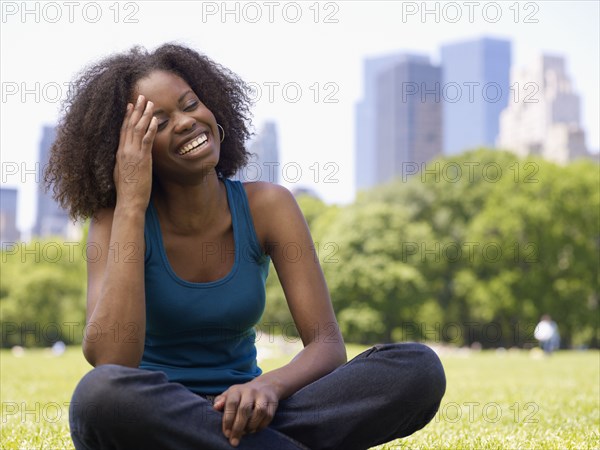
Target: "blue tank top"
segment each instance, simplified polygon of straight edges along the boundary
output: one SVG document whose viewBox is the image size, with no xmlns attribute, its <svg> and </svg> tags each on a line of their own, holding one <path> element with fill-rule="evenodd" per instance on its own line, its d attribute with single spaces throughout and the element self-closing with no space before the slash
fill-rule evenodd
<svg viewBox="0 0 600 450">
<path fill-rule="evenodd" d="M 189 282 L 178 277 L 169 264 L 165 250 L 156 210 L 151 201 L 146 212 L 145 233 L 146 250 L 145 255 L 146 330 L 144 351 L 140 368 L 165 372 L 170 381 L 181 383 L 192 391 L 201 394 L 217 394 L 226 390 L 229 386 L 249 381 L 262 373 L 256 362 L 255 333 L 254 326 L 259 322 L 265 307 L 265 282 L 269 268 L 270 257 L 262 252 L 254 227 L 245 191 L 241 182 L 224 179 L 233 228 L 235 258 L 232 269 L 225 277 L 215 281 L 203 283 Z M 217 251 L 207 243 L 205 251 Z"/>
</svg>

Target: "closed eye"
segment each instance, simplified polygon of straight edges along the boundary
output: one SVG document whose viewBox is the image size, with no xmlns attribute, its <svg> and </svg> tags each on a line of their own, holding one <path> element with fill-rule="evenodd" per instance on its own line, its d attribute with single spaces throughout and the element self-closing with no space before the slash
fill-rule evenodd
<svg viewBox="0 0 600 450">
<path fill-rule="evenodd" d="M 168 122 L 167 120 L 164 121 L 158 124 L 157 129 L 157 131 L 162 131 L 166 126 Z"/>
<path fill-rule="evenodd" d="M 191 111 L 195 109 L 196 109 L 199 104 L 199 102 L 197 101 L 193 101 L 189 103 L 184 110 L 185 111 Z"/>
</svg>

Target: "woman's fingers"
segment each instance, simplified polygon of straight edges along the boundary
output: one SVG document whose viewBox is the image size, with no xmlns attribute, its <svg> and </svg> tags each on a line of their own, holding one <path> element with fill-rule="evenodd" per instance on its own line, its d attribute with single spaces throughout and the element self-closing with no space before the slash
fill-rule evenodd
<svg viewBox="0 0 600 450">
<path fill-rule="evenodd" d="M 126 112 L 123 120 L 120 132 L 120 142 L 122 143 L 126 140 L 127 129 L 131 115 L 133 110 L 133 104 L 129 103 L 128 102 Z"/>
<path fill-rule="evenodd" d="M 237 405 L 235 417 L 230 428 L 230 432 L 228 437 L 231 445 L 233 446 L 237 446 L 247 427 L 248 422 L 252 416 L 254 408 L 254 398 L 246 396 L 247 397 L 242 397 Z M 227 412 L 227 405 L 226 410 Z"/>
<path fill-rule="evenodd" d="M 116 155 L 115 167 L 113 176 L 118 198 L 133 205 L 147 207 L 151 191 L 152 177 L 152 166 L 151 151 L 158 128 L 157 119 L 153 118 L 154 104 L 150 101 L 146 101 L 143 95 L 139 95 L 135 105 L 129 104 L 121 127 L 120 140 Z"/>
<path fill-rule="evenodd" d="M 222 410 L 225 404 L 226 398 L 226 394 L 224 393 L 220 395 L 216 397 L 215 397 L 213 405 L 214 408 L 218 410 Z"/>
<path fill-rule="evenodd" d="M 148 130 L 149 125 L 151 121 L 153 113 L 153 103 L 149 100 L 145 105 L 143 112 L 139 119 L 134 123 L 133 130 L 133 143 L 135 144 L 139 143 L 141 146 L 141 142 L 145 135 Z"/>
<path fill-rule="evenodd" d="M 262 401 L 259 400 L 255 401 L 251 416 L 248 421 L 246 427 L 246 433 L 254 433 L 261 430 L 267 426 L 271 421 L 273 417 L 271 413 L 272 406 L 266 400 Z"/>
<path fill-rule="evenodd" d="M 146 103 L 144 95 L 139 95 L 134 106 L 130 117 L 128 122 L 127 129 L 127 142 L 132 143 L 135 136 L 135 130 L 146 108 Z"/>
<path fill-rule="evenodd" d="M 240 401 L 240 397 L 239 393 L 235 392 L 231 392 L 226 396 L 223 414 L 222 429 L 224 435 L 228 438 L 230 438 L 232 428 L 237 416 L 237 412 Z"/>
<path fill-rule="evenodd" d="M 152 146 L 157 131 L 158 125 L 158 121 L 156 117 L 151 117 L 150 124 L 147 131 L 142 140 L 142 152 L 144 153 L 151 154 Z"/>
<path fill-rule="evenodd" d="M 255 402 L 255 404 L 252 417 L 249 422 L 246 430 L 248 433 L 252 433 L 260 431 L 267 427 L 272 421 L 275 416 L 276 411 L 278 407 L 278 401 L 266 396 L 260 396 Z"/>
<path fill-rule="evenodd" d="M 267 427 L 273 419 L 278 405 L 278 400 L 276 395 L 268 385 L 255 384 L 251 382 L 241 385 L 234 385 L 215 399 L 214 406 L 216 410 L 223 411 L 222 430 L 224 434 L 229 440 L 230 444 L 234 446 L 238 445 L 242 436 L 247 433 L 254 433 Z"/>
<path fill-rule="evenodd" d="M 277 406 L 276 402 L 268 402 L 267 398 L 255 398 L 251 395 L 242 397 L 237 405 L 237 410 L 229 434 L 225 434 L 233 446 L 237 446 L 242 436 L 247 433 L 254 433 L 267 427 L 273 419 Z M 229 418 L 228 423 L 231 423 L 231 418 Z"/>
<path fill-rule="evenodd" d="M 139 144 L 146 133 L 152 118 L 154 105 L 151 101 L 147 101 L 143 95 L 139 95 L 137 100 L 131 111 L 130 115 L 126 121 L 125 128 L 125 143 L 134 145 Z"/>
</svg>

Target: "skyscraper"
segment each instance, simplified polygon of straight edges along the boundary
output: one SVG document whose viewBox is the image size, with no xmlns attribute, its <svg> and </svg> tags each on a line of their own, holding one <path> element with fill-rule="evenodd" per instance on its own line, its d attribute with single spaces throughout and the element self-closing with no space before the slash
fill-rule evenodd
<svg viewBox="0 0 600 450">
<path fill-rule="evenodd" d="M 580 125 L 580 98 L 574 91 L 565 69 L 565 62 L 563 56 L 541 55 L 530 67 L 514 71 L 512 75 L 512 83 L 515 87 L 514 97 L 501 115 L 500 132 L 498 139 L 498 146 L 511 150 L 523 157 L 532 153 L 558 163 L 566 163 L 576 158 L 589 156 L 585 142 L 585 134 Z"/>
<path fill-rule="evenodd" d="M 238 173 L 238 178 L 243 181 L 265 181 L 273 183 L 279 183 L 279 175 L 281 168 L 279 165 L 279 152 L 276 122 L 268 121 L 264 123 L 258 134 L 249 142 L 248 147 L 249 151 L 252 155 L 247 166 L 241 169 Z"/>
<path fill-rule="evenodd" d="M 357 105 L 356 116 L 357 143 L 356 154 L 356 177 L 358 189 L 370 187 L 388 181 L 405 173 L 406 165 L 418 167 L 440 153 L 442 149 L 441 122 L 441 103 L 439 97 L 439 89 L 441 78 L 440 68 L 432 65 L 426 55 L 398 54 L 375 59 L 367 60 L 365 64 L 365 98 Z"/>
<path fill-rule="evenodd" d="M 506 40 L 487 38 L 479 39 L 445 45 L 441 46 L 443 120 L 443 152 L 449 155 L 458 153 L 481 146 L 494 148 L 499 130 L 499 117 L 501 112 L 507 105 L 510 95 L 509 89 L 511 58 L 511 42 Z"/>
<path fill-rule="evenodd" d="M 0 188 L 0 246 L 3 250 L 8 245 L 16 243 L 20 238 L 20 234 L 16 226 L 17 210 L 17 196 L 18 192 L 16 188 Z"/>
<path fill-rule="evenodd" d="M 69 218 L 67 212 L 61 208 L 53 198 L 51 192 L 45 192 L 43 180 L 43 173 L 49 161 L 50 151 L 51 146 L 55 139 L 56 135 L 54 127 L 48 126 L 44 126 L 39 151 L 38 181 L 37 212 L 36 222 L 32 231 L 32 234 L 39 237 L 52 236 L 60 236 L 66 239 L 80 239 L 80 228 L 73 224 Z"/>
<path fill-rule="evenodd" d="M 364 63 L 364 98 L 358 102 L 356 109 L 355 128 L 356 150 L 356 185 L 357 189 L 367 188 L 378 184 L 376 169 L 376 102 L 378 77 L 382 72 L 407 59 L 408 55 L 401 53 L 366 59 Z M 413 59 L 425 58 L 412 55 Z"/>
</svg>

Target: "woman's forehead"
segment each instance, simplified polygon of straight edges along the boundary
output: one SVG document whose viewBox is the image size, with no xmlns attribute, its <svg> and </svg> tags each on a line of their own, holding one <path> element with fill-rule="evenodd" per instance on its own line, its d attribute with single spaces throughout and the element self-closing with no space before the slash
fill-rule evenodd
<svg viewBox="0 0 600 450">
<path fill-rule="evenodd" d="M 179 76 L 171 72 L 159 70 L 148 73 L 148 75 L 138 80 L 135 85 L 133 94 L 135 101 L 140 94 L 153 101 L 164 100 L 173 96 L 177 99 L 185 93 L 192 90 L 186 81 Z"/>
</svg>

